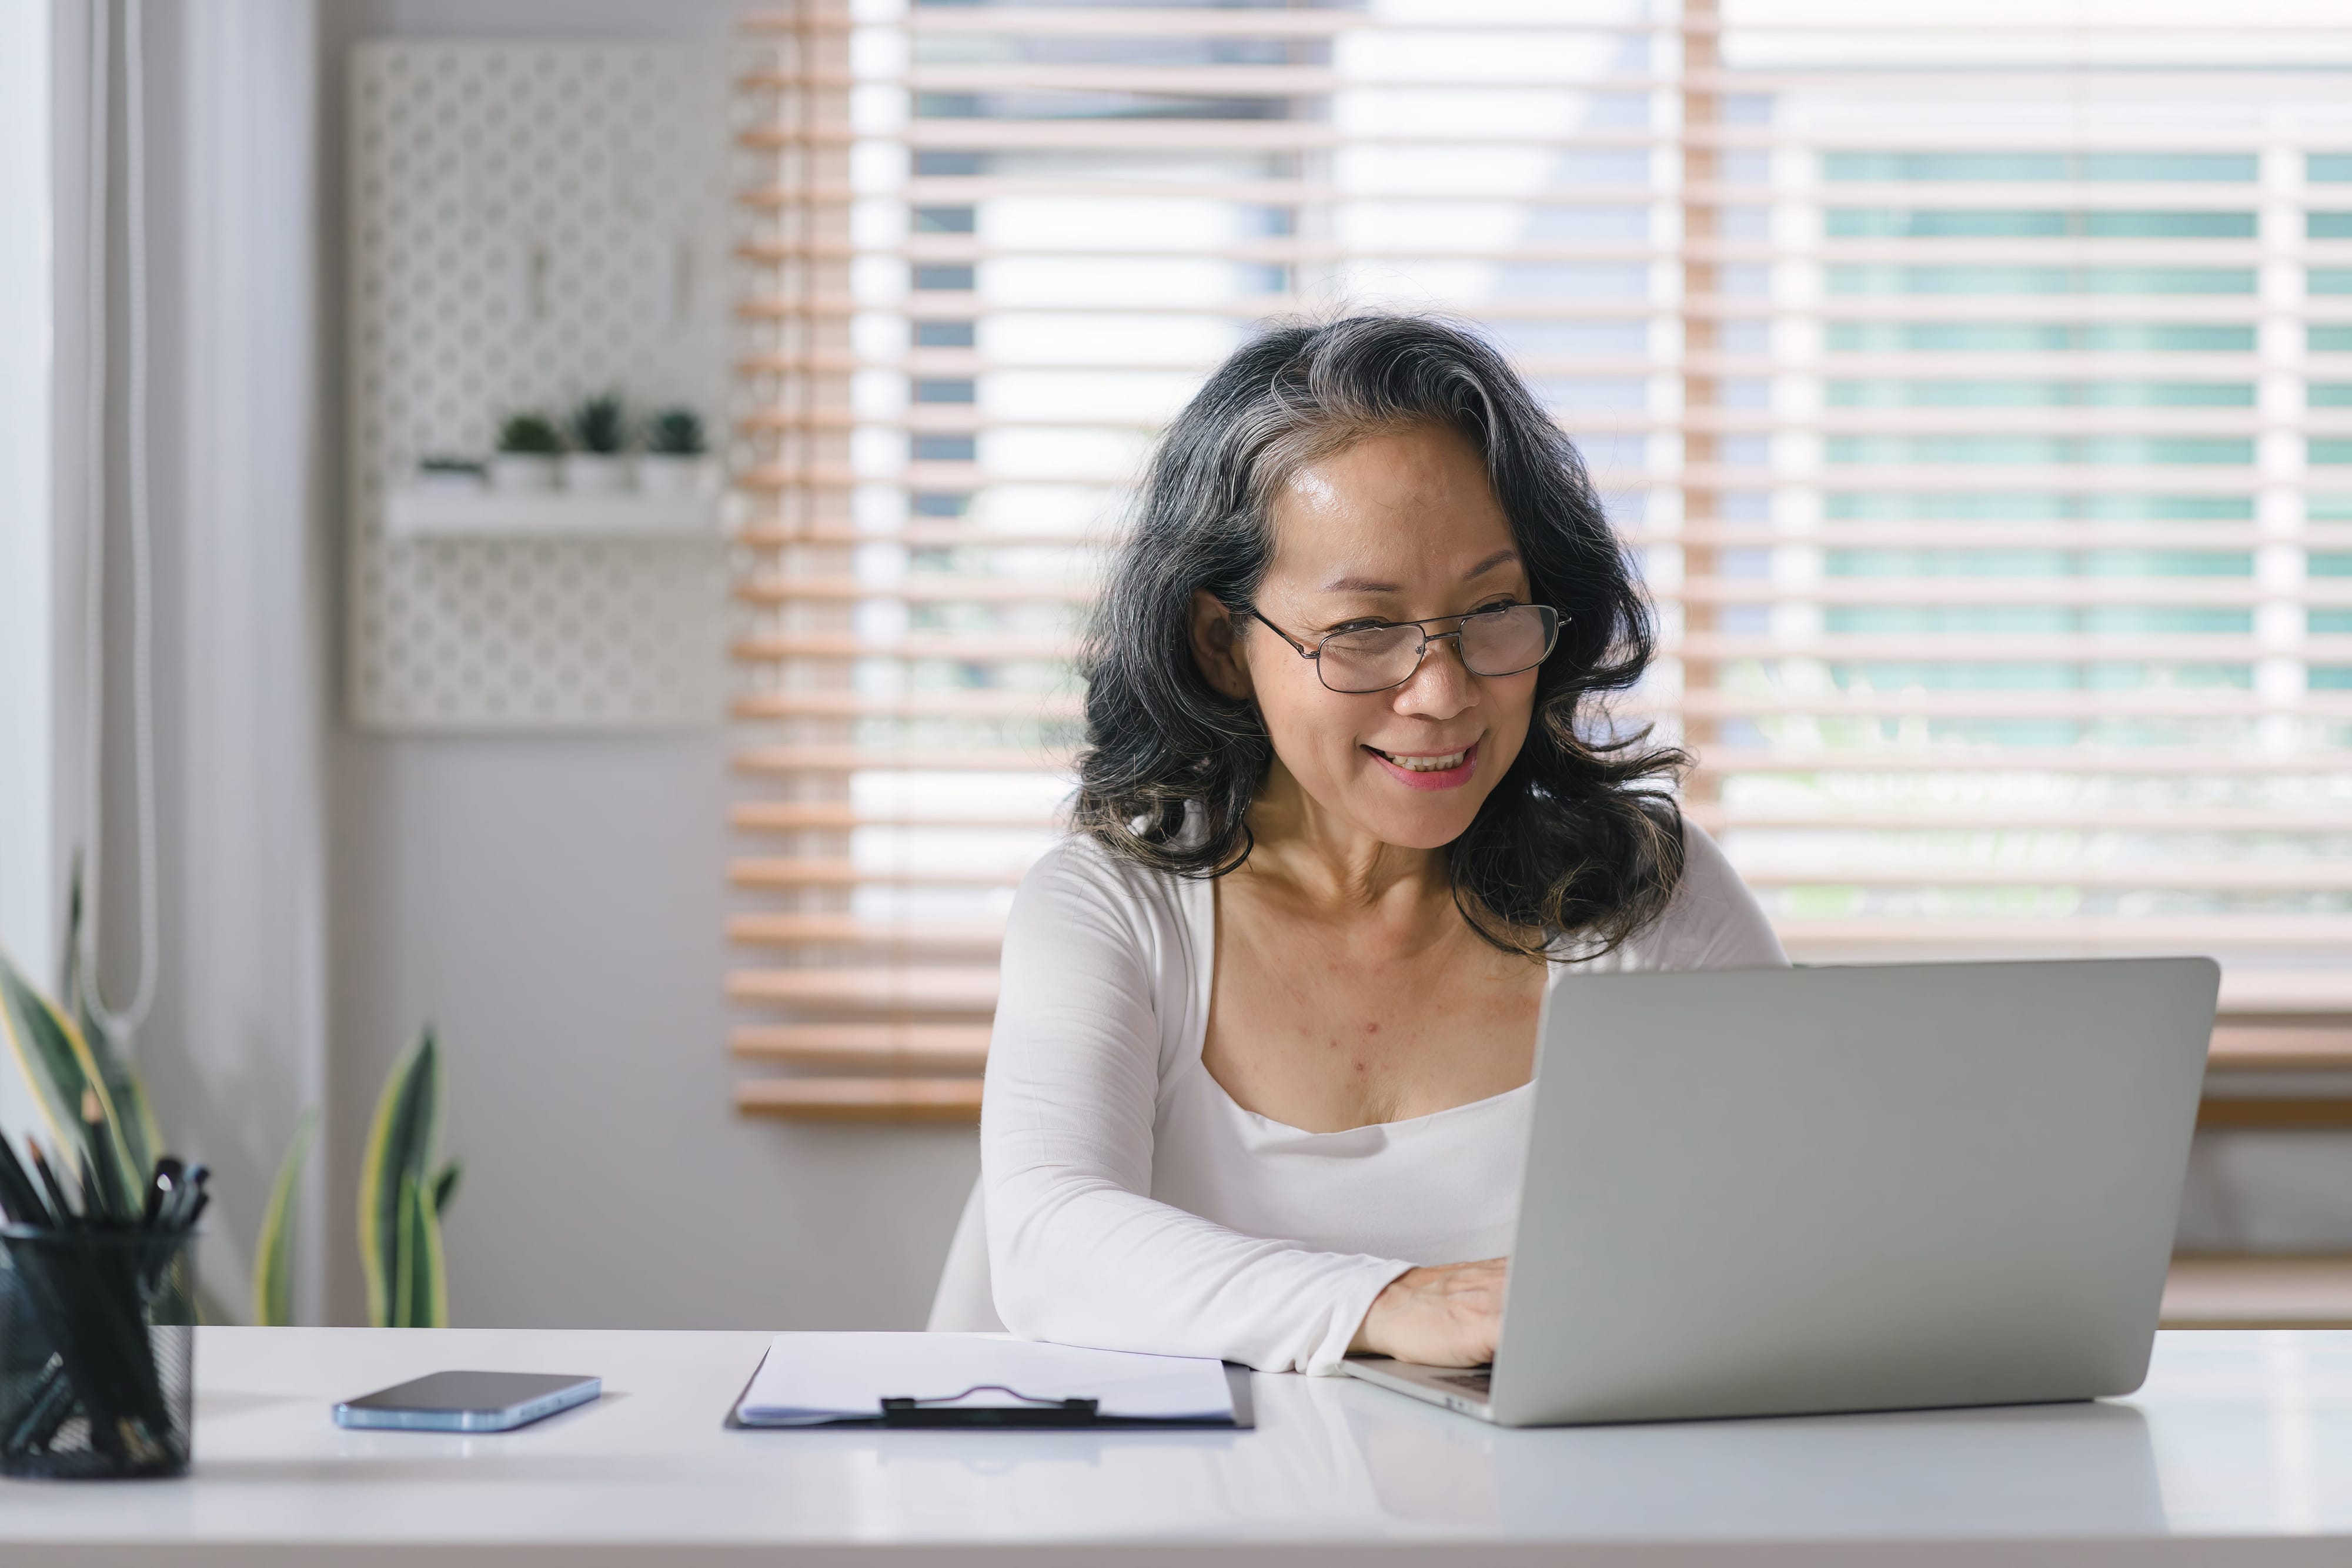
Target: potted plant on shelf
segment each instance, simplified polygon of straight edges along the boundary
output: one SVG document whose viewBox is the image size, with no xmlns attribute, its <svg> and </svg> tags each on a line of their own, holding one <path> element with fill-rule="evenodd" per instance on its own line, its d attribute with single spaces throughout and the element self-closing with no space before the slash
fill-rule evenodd
<svg viewBox="0 0 2352 1568">
<path fill-rule="evenodd" d="M 558 461 L 564 449 L 563 438 L 552 423 L 541 414 L 527 413 L 511 415 L 503 424 L 490 470 L 493 489 L 504 494 L 545 493 L 555 489 L 558 475 Z"/>
<path fill-rule="evenodd" d="M 572 448 L 562 459 L 564 488 L 582 493 L 609 493 L 622 489 L 628 475 L 622 455 L 626 429 L 623 403 L 617 394 L 608 393 L 588 398 L 578 406 L 572 418 Z"/>
<path fill-rule="evenodd" d="M 647 427 L 646 451 L 637 458 L 637 487 L 648 495 L 686 496 L 699 494 L 705 486 L 708 465 L 702 423 L 694 411 L 677 406 L 657 413 Z"/>
<path fill-rule="evenodd" d="M 485 483 L 486 474 L 485 465 L 478 459 L 460 455 L 433 455 L 423 457 L 419 464 L 419 483 L 421 487 L 434 491 L 467 493 L 480 490 Z"/>
</svg>

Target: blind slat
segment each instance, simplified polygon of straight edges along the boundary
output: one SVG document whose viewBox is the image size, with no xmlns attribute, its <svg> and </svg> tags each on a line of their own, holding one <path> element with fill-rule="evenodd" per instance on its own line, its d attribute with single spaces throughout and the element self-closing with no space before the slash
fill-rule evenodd
<svg viewBox="0 0 2352 1568">
<path fill-rule="evenodd" d="M 2319 524 L 2294 537 L 2273 533 L 2248 524 L 2184 522 L 2162 524 L 2049 522 L 2036 524 L 1923 522 L 1874 523 L 1839 519 L 1806 534 L 1777 533 L 1758 528 L 1685 524 L 1675 532 L 1633 530 L 1625 535 L 1628 544 L 1676 543 L 1727 547 L 1844 549 L 1858 547 L 1961 547 L 2074 550 L 2126 548 L 2162 550 L 2223 549 L 2247 550 L 2267 545 L 2326 547 L 2331 536 L 2352 546 L 2352 530 L 2332 530 Z M 966 537 L 974 544 L 992 541 Z"/>
<path fill-rule="evenodd" d="M 2327 751 L 2248 752 L 2179 746 L 2105 747 L 1898 745 L 1889 744 L 1829 750 L 1817 744 L 1793 744 L 1779 747 L 1736 744 L 1714 746 L 1704 753 L 1697 772 L 1719 778 L 1729 775 L 1934 774 L 1960 776 L 2084 775 L 2237 779 L 2293 778 L 2332 775 L 2352 780 L 2352 757 Z"/>
<path fill-rule="evenodd" d="M 849 968 L 737 969 L 728 974 L 728 993 L 734 1000 L 862 1011 L 924 1013 L 985 1013 L 993 1008 L 999 984 L 994 967 L 923 967 L 897 966 Z"/>
<path fill-rule="evenodd" d="M 2178 358 L 2109 347 L 2064 350 L 1990 345 L 1965 352 L 1925 350 L 1900 354 L 1861 350 L 1838 355 L 1834 368 L 1841 377 L 1978 377 L 1988 371 L 2065 382 L 2094 371 L 2100 378 L 2161 379 L 2184 370 Z M 1013 356 L 970 347 L 908 347 L 901 352 L 861 355 L 843 350 L 772 350 L 741 356 L 736 368 L 746 376 L 808 371 L 849 371 L 864 368 L 902 369 L 911 373 L 976 374 L 987 371 L 1098 373 L 1108 371 L 1206 374 L 1214 361 L 1177 358 L 1164 352 L 1139 353 L 1111 366 L 1098 361 L 1039 354 Z M 1523 352 L 1513 357 L 1524 373 L 1538 377 L 1562 375 L 1616 377 L 1665 372 L 1678 368 L 1699 375 L 1766 376 L 1781 369 L 1781 362 L 1766 354 L 1694 350 L 1676 361 L 1665 354 Z M 2242 381 L 2263 371 L 2263 361 L 2249 352 L 2200 351 L 2192 368 L 2199 378 Z M 2312 349 L 2308 356 L 2325 361 L 2330 350 Z"/>
<path fill-rule="evenodd" d="M 914 524 L 893 528 L 867 530 L 819 525 L 802 529 L 748 527 L 736 534 L 735 542 L 757 549 L 783 549 L 796 547 L 895 544 L 919 549 L 1060 549 L 1099 551 L 1116 547 L 1115 535 L 1061 532 L 1022 532 L 993 528 L 982 530 L 966 524 L 929 525 Z M 2165 538 L 2187 538 L 2192 535 L 2176 534 Z"/>
<path fill-rule="evenodd" d="M 1775 925 L 1797 957 L 1822 952 L 1906 946 L 1980 952 L 1988 948 L 2043 956 L 2133 951 L 2176 951 L 2210 946 L 2215 942 L 2215 924 L 2210 916 L 2034 915 L 2008 913 L 1970 918 L 1912 916 L 1905 919 L 1786 916 Z M 2233 917 L 2231 931 L 2239 943 L 2267 948 L 2340 948 L 2352 939 L 2352 916 L 2245 915 Z M 2351 998 L 2338 997 L 2326 1002 L 2328 1011 L 2343 1007 Z"/>
<path fill-rule="evenodd" d="M 2171 410 L 2053 408 L 1945 411 L 1937 420 L 1940 434 L 1990 434 L 2007 437 L 2125 436 L 2253 437 L 2274 432 L 2303 433 L 2323 437 L 2352 437 L 2352 416 L 2336 410 L 2237 413 Z M 866 429 L 886 432 L 964 434 L 991 430 L 1110 430 L 1154 434 L 1166 421 L 1150 414 L 1049 411 L 999 413 L 971 404 L 914 405 L 891 415 L 863 414 L 850 409 L 752 408 L 735 422 L 741 432 Z M 1595 408 L 1562 410 L 1556 420 L 1573 434 L 1692 432 L 1733 433 L 1817 432 L 1825 436 L 1911 434 L 1917 428 L 1916 411 L 1839 411 L 1808 418 L 1748 409 L 1698 409 L 1678 418 Z M 2079 460 L 2087 466 L 2111 461 L 2094 456 Z"/>
<path fill-rule="evenodd" d="M 982 772 L 1059 774 L 1066 771 L 1067 758 L 1055 754 L 1017 747 L 909 747 L 897 749 L 843 743 L 751 747 L 739 750 L 734 762 L 740 772 L 789 776 L 878 772 L 955 773 Z"/>
<path fill-rule="evenodd" d="M 907 826 L 934 828 L 1047 828 L 1056 820 L 1052 813 L 1041 810 L 1024 814 L 925 811 L 895 813 L 844 800 L 760 800 L 740 802 L 730 808 L 730 821 L 741 830 L 764 832 L 833 830 L 845 831 L 863 826 Z"/>
<path fill-rule="evenodd" d="M 736 597 L 754 604 L 782 604 L 803 601 L 898 600 L 911 602 L 988 602 L 992 603 L 1091 602 L 1096 591 L 1091 583 L 962 576 L 922 574 L 887 583 L 864 582 L 853 578 L 807 575 L 779 579 L 753 578 L 738 581 Z"/>
<path fill-rule="evenodd" d="M 731 646 L 732 657 L 748 664 L 771 664 L 793 659 L 831 660 L 863 658 L 891 658 L 912 661 L 942 660 L 978 664 L 1059 660 L 1069 658 L 1075 648 L 1069 638 L 1013 633 L 962 635 L 915 635 L 891 640 L 871 639 L 845 632 L 778 632 L 742 638 Z"/>
<path fill-rule="evenodd" d="M 1022 243 L 992 241 L 974 235 L 918 234 L 897 243 L 873 244 L 836 235 L 761 238 L 738 244 L 737 257 L 752 262 L 875 258 L 936 263 L 1087 259 L 1119 262 L 1444 262 L 1467 259 L 1488 265 L 1597 261 L 1660 262 L 1691 259 L 1723 264 L 1797 262 L 1843 265 L 1883 263 L 2003 266 L 2047 264 L 2046 246 L 1983 239 L 1925 239 L 1899 242 L 1825 240 L 1806 246 L 1731 241 L 1690 241 L 1679 246 L 1603 239 L 1481 244 L 1474 237 L 1425 233 L 1411 239 L 1356 244 L 1306 238 L 1241 240 L 1193 245 L 1159 244 L 1100 232 L 1045 235 Z M 2077 267 L 2126 256 L 2135 266 L 2252 267 L 2266 261 L 2329 260 L 2352 256 L 2352 241 L 2321 239 L 2268 242 L 2240 239 L 2130 240 L 2083 240 Z"/>
<path fill-rule="evenodd" d="M 1194 151 L 1288 152 L 1328 150 L 1339 144 L 1337 131 L 1326 126 L 1282 120 L 1175 120 L 1090 119 L 1068 120 L 976 120 L 950 122 L 917 120 L 904 128 L 902 141 L 909 147 L 1034 151 Z M 737 131 L 737 143 L 746 148 L 772 150 L 807 143 L 847 143 L 858 135 L 846 126 L 753 125 Z"/>
<path fill-rule="evenodd" d="M 1021 869 L 975 870 L 958 867 L 924 867 L 896 871 L 845 859 L 806 856 L 739 858 L 730 863 L 730 877 L 736 886 L 747 888 L 856 887 L 919 885 L 937 886 L 1005 887 L 1018 883 Z"/>
<path fill-rule="evenodd" d="M 2048 887 L 2197 890 L 2284 890 L 2328 893 L 2352 890 L 2352 861 L 2334 865 L 2242 863 L 2074 863 L 2051 856 L 2044 863 L 2007 867 L 1954 861 L 1914 865 L 1829 862 L 1800 870 L 1783 870 L 1768 865 L 1742 867 L 1742 877 L 1754 888 L 1832 885 L 1929 886 L 2011 888 Z"/>
<path fill-rule="evenodd" d="M 746 946 L 855 947 L 879 946 L 900 950 L 980 949 L 992 953 L 1003 932 L 1002 921 L 884 921 L 846 915 L 739 915 L 729 921 L 729 940 Z"/>
<path fill-rule="evenodd" d="M 802 88 L 841 89 L 871 82 L 943 89 L 958 87 L 1009 86 L 1104 88 L 1115 80 L 1127 91 L 1156 90 L 1138 85 L 1149 79 L 1168 84 L 1159 90 L 1176 90 L 1178 82 L 1193 82 L 1204 92 L 1221 69 L 1232 71 L 1226 90 L 1249 86 L 1258 74 L 1293 83 L 1315 78 L 1316 73 L 1272 65 L 1170 67 L 1164 76 L 1149 68 L 1095 66 L 917 64 L 897 73 L 878 68 L 866 71 L 815 68 L 793 73 L 758 69 L 740 74 L 737 85 L 754 92 Z M 1697 69 L 1665 76 L 1612 71 L 1606 79 L 1610 90 L 1622 92 L 1674 91 L 1753 93 L 1779 89 L 1843 86 L 1882 78 L 1884 67 L 1861 65 L 1842 68 L 1827 62 L 1778 68 L 1759 68 L 1724 72 Z M 1385 75 L 1368 69 L 1343 78 L 1349 87 L 1469 90 L 1557 89 L 1561 81 L 1558 72 L 1449 79 L 1442 76 Z M 1906 68 L 1904 88 L 1911 94 L 1972 95 L 1982 91 L 1987 76 L 2011 73 L 2016 68 L 1995 61 L 1954 60 Z M 2193 88 L 2221 95 L 2263 93 L 2268 87 L 2259 80 L 2238 84 L 2217 80 L 2210 70 L 2147 67 L 2136 73 L 2144 87 Z M 2311 76 L 2352 74 L 2352 62 L 2313 59 L 2297 68 Z M 1305 87 L 1290 86 L 1283 90 L 1305 93 Z"/>
<path fill-rule="evenodd" d="M 940 692 L 887 695 L 820 690 L 761 691 L 739 695 L 732 704 L 735 716 L 745 719 L 805 716 L 877 717 L 1071 718 L 1079 715 L 1079 699 L 1074 695 L 982 689 L 961 689 Z"/>
<path fill-rule="evenodd" d="M 1712 717 L 1794 716 L 1942 719 L 1989 718 L 2095 720 L 2131 717 L 2249 717 L 2287 710 L 2336 718 L 2352 718 L 2352 693 L 2336 699 L 2309 694 L 2270 701 L 2244 692 L 2168 689 L 2064 692 L 2002 691 L 1960 692 L 1910 689 L 1890 692 L 1750 695 L 1713 690 L 1688 691 L 1674 700 L 1683 713 Z"/>
<path fill-rule="evenodd" d="M 2137 808 L 2112 803 L 2079 806 L 2017 807 L 1996 802 L 1962 800 L 1928 809 L 1878 810 L 1844 803 L 1824 803 L 1812 809 L 1708 805 L 1690 809 L 1705 828 L 1718 834 L 1750 828 L 1864 832 L 1873 831 L 1986 835 L 2051 830 L 2077 830 L 2172 835 L 2183 833 L 2303 834 L 2336 832 L 2344 826 L 2341 815 L 2316 810 L 2264 810 L 2255 806 L 2203 810 L 2191 807 Z"/>
<path fill-rule="evenodd" d="M 1884 858 L 1841 860 L 1832 855 L 1798 868 L 1754 862 L 1742 869 L 1743 879 L 1755 888 L 1833 884 L 1993 886 L 2053 885 L 2095 887 L 2352 891 L 2352 857 L 2330 862 L 2272 863 L 2156 862 L 2102 863 L 2043 855 L 2033 862 L 2002 865 L 1951 856 L 1899 861 Z M 1021 868 L 992 873 L 930 871 L 898 874 L 811 859 L 735 862 L 731 873 L 737 885 L 747 887 L 939 885 L 1013 886 L 1021 879 Z"/>
<path fill-rule="evenodd" d="M 985 1061 L 990 1033 L 984 1026 L 899 1023 L 744 1026 L 730 1032 L 730 1050 L 740 1058 L 785 1061 L 804 1065 L 887 1067 L 908 1070 L 954 1068 L 977 1071 Z"/>
<path fill-rule="evenodd" d="M 1836 605 L 1879 604 L 2046 605 L 2069 606 L 2119 605 L 2252 606 L 2268 599 L 2294 599 L 2314 606 L 2352 605 L 2352 582 L 2308 582 L 2296 589 L 2272 589 L 2251 578 L 1906 576 L 1825 578 L 1787 586 L 1762 579 L 1686 578 L 1662 596 L 1730 604 L 1766 604 L 1793 600 Z M 2193 640 L 2179 644 L 2185 653 L 2195 650 Z"/>
<path fill-rule="evenodd" d="M 2126 634 L 2071 635 L 2005 634 L 1996 639 L 1976 631 L 1890 635 L 1846 632 L 1801 641 L 1709 633 L 1688 633 L 1666 643 L 1671 653 L 1711 661 L 1777 659 L 1963 661 L 1981 665 L 2018 663 L 2082 663 L 2179 660 L 2248 661 L 2281 653 L 2281 646 L 2244 636 L 2200 635 L 2186 648 L 2179 637 Z M 2299 651 L 2311 659 L 2352 659 L 2352 637 L 2306 637 Z"/>
<path fill-rule="evenodd" d="M 784 1115 L 802 1120 L 969 1123 L 978 1119 L 982 1081 L 976 1077 L 950 1079 L 818 1077 L 763 1077 L 737 1080 L 733 1090 L 736 1107 L 744 1113 Z"/>
</svg>

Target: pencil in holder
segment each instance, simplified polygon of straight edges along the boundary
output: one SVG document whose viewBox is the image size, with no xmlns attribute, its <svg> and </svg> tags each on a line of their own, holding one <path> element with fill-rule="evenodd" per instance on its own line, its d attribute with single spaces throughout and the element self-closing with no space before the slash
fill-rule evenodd
<svg viewBox="0 0 2352 1568">
<path fill-rule="evenodd" d="M 190 1231 L 59 1229 L 15 1225 L 0 1227 L 0 1474 L 58 1479 L 173 1477 L 186 1472 L 191 1452 L 194 1337 L 193 1261 L 194 1234 Z"/>
</svg>

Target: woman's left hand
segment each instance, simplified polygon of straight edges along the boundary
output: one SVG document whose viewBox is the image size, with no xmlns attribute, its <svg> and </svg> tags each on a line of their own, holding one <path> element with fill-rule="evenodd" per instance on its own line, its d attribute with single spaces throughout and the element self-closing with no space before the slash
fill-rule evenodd
<svg viewBox="0 0 2352 1568">
<path fill-rule="evenodd" d="M 1351 1343 L 1350 1351 L 1368 1351 L 1418 1364 L 1443 1366 L 1473 1366 L 1491 1362 L 1499 1334 L 1508 1260 L 1498 1259 L 1409 1270 L 1391 1282 L 1374 1301 Z"/>
</svg>

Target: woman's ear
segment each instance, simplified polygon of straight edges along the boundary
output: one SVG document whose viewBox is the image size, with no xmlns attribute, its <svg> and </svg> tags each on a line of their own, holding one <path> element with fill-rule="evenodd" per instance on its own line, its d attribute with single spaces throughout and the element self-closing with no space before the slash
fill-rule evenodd
<svg viewBox="0 0 2352 1568">
<path fill-rule="evenodd" d="M 1213 689 L 1232 699 L 1248 699 L 1254 693 L 1245 660 L 1242 657 L 1234 614 L 1222 601 L 1205 591 L 1195 591 L 1191 605 L 1190 637 L 1196 667 Z"/>
</svg>

